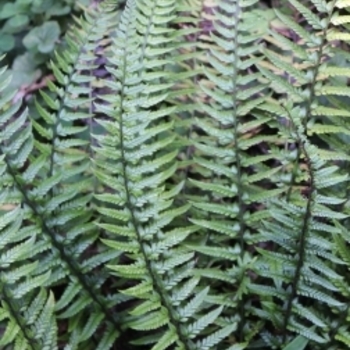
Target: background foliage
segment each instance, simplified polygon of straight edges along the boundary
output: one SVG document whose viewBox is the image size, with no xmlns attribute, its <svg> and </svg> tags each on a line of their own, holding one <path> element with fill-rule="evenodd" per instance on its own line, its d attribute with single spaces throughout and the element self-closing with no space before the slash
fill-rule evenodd
<svg viewBox="0 0 350 350">
<path fill-rule="evenodd" d="M 89 6 L 90 0 L 80 0 L 76 1 L 70 0 L 1 0 L 0 5 L 0 54 L 7 53 L 6 61 L 10 64 L 13 77 L 11 88 L 19 88 L 25 85 L 30 85 L 40 78 L 43 74 L 47 73 L 47 60 L 52 54 L 55 48 L 58 49 L 62 43 L 62 36 L 72 22 L 72 16 L 80 13 L 84 6 Z"/>
</svg>

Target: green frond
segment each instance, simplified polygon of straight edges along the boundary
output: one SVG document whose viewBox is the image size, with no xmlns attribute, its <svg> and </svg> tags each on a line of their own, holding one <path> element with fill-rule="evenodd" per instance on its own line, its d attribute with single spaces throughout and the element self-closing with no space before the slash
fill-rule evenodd
<svg viewBox="0 0 350 350">
<path fill-rule="evenodd" d="M 91 117 L 91 95 L 90 88 L 82 88 L 75 83 L 78 72 L 84 69 L 92 70 L 94 57 L 85 55 L 85 49 L 93 50 L 111 26 L 111 20 L 115 18 L 115 14 L 101 12 L 95 17 L 80 21 L 80 28 L 76 27 L 71 33 L 76 36 L 74 42 L 68 38 L 68 49 L 61 55 L 57 55 L 57 63 L 51 61 L 51 67 L 58 85 L 49 83 L 50 92 L 41 91 L 41 101 L 37 100 L 36 105 L 39 118 L 33 120 L 25 109 L 18 117 L 13 118 L 21 106 L 19 101 L 2 120 L 3 127 L 0 137 L 0 147 L 8 179 L 2 178 L 1 189 L 5 191 L 15 188 L 17 192 L 15 203 L 22 204 L 26 211 L 22 223 L 18 217 L 18 224 L 33 226 L 33 232 L 39 232 L 30 239 L 15 245 L 2 256 L 9 263 L 15 263 L 20 257 L 30 265 L 30 257 L 39 253 L 42 264 L 28 274 L 23 282 L 20 275 L 8 277 L 17 279 L 16 288 L 12 287 L 11 298 L 18 299 L 34 293 L 42 286 L 49 288 L 75 277 L 76 292 L 72 295 L 66 294 L 68 301 L 63 305 L 61 314 L 57 317 L 70 317 L 77 314 L 84 315 L 93 303 L 98 311 L 92 322 L 101 321 L 93 324 L 94 329 L 86 330 L 81 319 L 77 318 L 76 328 L 74 332 L 68 331 L 64 337 L 72 336 L 71 341 L 76 344 L 87 342 L 96 335 L 94 330 L 107 321 L 118 327 L 108 310 L 107 301 L 95 296 L 94 286 L 101 286 L 106 277 L 90 280 L 84 276 L 83 269 L 85 273 L 103 263 L 103 257 L 98 263 L 81 265 L 80 258 L 86 249 L 97 244 L 97 234 L 95 226 L 91 225 L 88 230 L 82 229 L 65 242 L 65 235 L 91 219 L 91 213 L 81 210 L 91 201 L 91 195 L 87 194 L 94 182 L 93 176 L 86 177 L 85 172 L 90 166 L 91 142 L 80 138 L 88 126 L 79 127 L 73 126 L 72 111 L 78 100 L 80 117 Z M 53 311 L 57 312 L 51 295 L 49 304 L 43 308 L 37 321 L 38 338 L 47 336 L 48 345 L 33 343 L 34 348 L 55 349 L 60 335 L 58 329 L 48 330 L 46 325 L 52 323 Z M 75 334 L 80 329 L 84 337 L 77 338 Z M 80 179 L 79 185 L 71 181 L 75 177 Z M 26 162 L 31 163 L 23 172 L 23 167 Z M 76 156 L 82 149 L 84 156 Z M 91 75 L 89 79 L 90 85 L 94 78 Z M 47 140 L 43 145 L 42 137 Z M 24 339 L 28 339 L 29 335 L 24 335 Z M 108 257 L 114 258 L 115 254 Z"/>
<path fill-rule="evenodd" d="M 0 345 L 3 349 L 11 345 L 25 349 L 57 349 L 57 330 L 54 309 L 55 302 L 52 292 L 47 293 L 42 287 L 50 276 L 50 272 L 40 273 L 38 259 L 41 252 L 34 249 L 37 238 L 31 231 L 21 234 L 20 228 L 23 221 L 26 217 L 25 211 L 18 206 L 14 209 L 3 213 L 0 219 L 0 239 L 2 243 L 0 250 L 0 263 L 1 267 L 0 280 L 0 294 L 1 298 L 0 311 L 0 321 L 4 327 L 1 336 Z M 10 249 L 5 249 L 13 237 L 17 236 L 18 242 Z M 16 238 L 12 241 L 16 243 Z M 47 247 L 42 249 L 47 250 Z"/>
<path fill-rule="evenodd" d="M 202 135 L 192 141 L 195 152 L 193 158 L 196 169 L 201 175 L 201 181 L 197 180 L 197 173 L 191 174 L 189 181 L 192 191 L 197 193 L 196 198 L 189 200 L 193 207 L 190 221 L 201 227 L 205 238 L 202 242 L 188 247 L 199 253 L 200 265 L 212 259 L 220 266 L 225 262 L 231 261 L 227 272 L 215 274 L 209 269 L 199 269 L 198 275 L 214 281 L 222 280 L 228 283 L 228 288 L 236 288 L 246 294 L 246 280 L 238 270 L 247 268 L 243 257 L 249 235 L 250 228 L 246 220 L 249 216 L 248 203 L 254 203 L 253 193 L 259 194 L 262 190 L 260 186 L 280 170 L 263 167 L 261 163 L 253 159 L 250 164 L 250 150 L 257 144 L 264 140 L 273 142 L 272 137 L 265 135 L 258 135 L 253 131 L 266 126 L 270 119 L 256 110 L 266 100 L 259 95 L 264 93 L 266 86 L 260 83 L 262 79 L 261 73 L 256 73 L 248 76 L 244 74 L 245 69 L 257 70 L 255 65 L 262 57 L 253 57 L 261 50 L 256 40 L 257 36 L 248 34 L 245 29 L 248 22 L 244 15 L 245 11 L 251 10 L 254 2 L 236 1 L 219 1 L 215 13 L 214 27 L 210 34 L 213 43 L 203 65 L 204 78 L 200 78 L 199 85 L 202 91 L 200 98 L 208 102 L 198 105 L 195 126 L 201 129 Z M 237 326 L 242 342 L 248 333 L 241 328 L 245 319 L 244 298 L 241 306 L 223 312 L 228 312 L 240 322 Z M 262 197 L 269 197 L 268 190 Z M 217 160 L 214 164 L 211 160 L 212 156 Z M 251 131 L 254 136 L 248 136 Z"/>
<path fill-rule="evenodd" d="M 158 61 L 159 65 L 147 66 L 147 62 L 163 57 L 171 57 L 174 47 L 168 44 L 175 31 L 169 27 L 176 14 L 176 5 L 174 0 L 161 5 L 156 2 L 147 5 L 142 1 L 129 1 L 123 13 L 118 31 L 112 45 L 108 71 L 113 75 L 113 83 L 108 83 L 112 93 L 101 97 L 107 104 L 96 104 L 97 111 L 108 115 L 110 119 L 100 123 L 105 129 L 105 136 L 95 138 L 99 145 L 95 150 L 99 158 L 96 162 L 96 175 L 104 185 L 110 189 L 108 194 L 96 194 L 95 198 L 108 206 L 104 208 L 96 208 L 103 216 L 105 220 L 97 225 L 107 231 L 108 238 L 101 241 L 116 252 L 127 253 L 131 261 L 127 264 L 120 263 L 107 265 L 115 274 L 124 278 L 135 280 L 135 285 L 119 291 L 135 299 L 148 299 L 128 311 L 134 316 L 127 323 L 128 327 L 143 332 L 151 330 L 160 332 L 161 336 L 153 341 L 155 349 L 163 349 L 175 343 L 189 350 L 189 343 L 185 335 L 183 326 L 178 317 L 182 309 L 178 303 L 178 298 L 183 302 L 192 297 L 194 290 L 180 296 L 177 291 L 166 290 L 171 283 L 185 283 L 189 276 L 182 274 L 182 270 L 193 258 L 193 253 L 189 254 L 178 247 L 199 228 L 175 224 L 177 218 L 188 211 L 189 205 L 173 207 L 173 199 L 180 189 L 176 187 L 167 189 L 164 184 L 177 170 L 176 158 L 179 152 L 169 147 L 173 141 L 173 122 L 165 123 L 168 113 L 174 113 L 174 107 L 169 107 L 165 102 L 170 103 L 169 94 L 162 91 L 175 86 L 173 82 L 182 77 L 164 72 L 164 65 L 170 60 Z M 187 316 L 187 324 L 195 317 L 194 308 Z M 197 301 L 198 307 L 203 303 L 204 299 Z M 148 33 L 144 36 L 139 36 L 138 32 Z M 114 98 L 112 94 L 118 94 L 118 98 Z M 158 111 L 151 111 L 156 106 Z M 205 327 L 195 334 L 200 334 Z M 129 65 L 132 60 L 135 64 Z"/>
<path fill-rule="evenodd" d="M 197 348 L 200 349 L 207 350 L 211 349 L 218 344 L 237 329 L 237 324 L 233 323 L 235 324 L 228 325 L 208 336 L 196 343 Z M 244 349 L 241 344 L 241 347 L 235 346 L 237 347 L 232 349 Z"/>
<path fill-rule="evenodd" d="M 347 346 L 350 346 L 350 333 L 347 331 L 343 329 L 341 329 L 340 331 L 339 329 L 339 334 L 336 335 L 335 338 Z"/>
</svg>

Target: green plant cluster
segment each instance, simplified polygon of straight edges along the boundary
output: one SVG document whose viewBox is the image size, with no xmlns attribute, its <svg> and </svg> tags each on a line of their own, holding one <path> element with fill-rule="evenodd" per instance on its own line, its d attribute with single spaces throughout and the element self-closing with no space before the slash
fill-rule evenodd
<svg viewBox="0 0 350 350">
<path fill-rule="evenodd" d="M 344 350 L 350 348 L 350 200 L 349 86 L 350 70 L 350 0 L 287 0 L 282 7 L 271 9 L 257 0 L 128 0 L 120 12 L 116 1 L 105 0 L 84 15 L 66 35 L 66 49 L 58 52 L 50 66 L 55 78 L 35 99 L 35 116 L 19 101 L 12 101 L 17 90 L 7 88 L 10 83 L 5 67 L 0 75 L 0 350 L 137 350 L 242 350 L 246 349 L 321 350 Z M 99 58 L 105 59 L 105 75 L 96 74 Z"/>
<path fill-rule="evenodd" d="M 90 1 L 84 0 L 75 1 L 71 0 L 0 0 L 0 54 L 7 54 L 7 61 L 11 66 L 13 74 L 13 79 L 11 84 L 11 88 L 16 88 L 33 83 L 47 71 L 46 62 L 51 56 L 55 48 L 58 48 L 63 34 L 65 33 L 70 22 L 73 14 L 77 14 L 81 9 L 81 5 L 88 5 Z"/>
</svg>

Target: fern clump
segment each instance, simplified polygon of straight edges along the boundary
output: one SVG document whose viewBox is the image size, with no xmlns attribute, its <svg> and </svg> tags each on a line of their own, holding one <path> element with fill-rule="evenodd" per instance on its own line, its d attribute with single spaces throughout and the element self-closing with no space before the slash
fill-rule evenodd
<svg viewBox="0 0 350 350">
<path fill-rule="evenodd" d="M 257 0 L 127 0 L 120 11 L 118 2 L 106 1 L 92 5 L 65 38 L 66 50 L 56 53 L 49 66 L 56 78 L 27 105 L 14 98 L 16 91 L 9 91 L 6 67 L 1 70 L 0 131 L 0 349 L 121 349 L 182 350 L 225 349 L 344 349 L 350 345 L 349 314 L 349 185 L 348 106 L 349 48 L 349 0 L 288 0 L 279 8 L 270 9 Z M 96 74 L 103 56 L 103 74 Z"/>
</svg>

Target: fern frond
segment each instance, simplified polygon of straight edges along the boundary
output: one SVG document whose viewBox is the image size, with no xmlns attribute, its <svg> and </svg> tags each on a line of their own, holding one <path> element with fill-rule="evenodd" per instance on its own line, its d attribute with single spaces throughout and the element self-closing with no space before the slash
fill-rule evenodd
<svg viewBox="0 0 350 350">
<path fill-rule="evenodd" d="M 256 62 L 261 59 L 254 54 L 259 54 L 259 46 L 255 41 L 257 37 L 248 33 L 245 28 L 248 24 L 247 14 L 255 2 L 235 1 L 219 1 L 216 8 L 212 10 L 215 15 L 214 27 L 210 34 L 212 43 L 203 65 L 204 77 L 199 82 L 203 94 L 199 97 L 206 103 L 200 103 L 197 109 L 196 125 L 202 132 L 193 142 L 195 152 L 193 169 L 189 175 L 190 190 L 197 195 L 191 202 L 193 206 L 191 221 L 200 227 L 204 238 L 189 247 L 199 253 L 200 265 L 206 266 L 213 258 L 215 263 L 226 267 L 216 275 L 208 268 L 198 270 L 198 276 L 206 277 L 213 283 L 226 280 L 232 292 L 232 298 L 238 306 L 230 310 L 231 317 L 237 324 L 237 338 L 243 342 L 248 340 L 248 325 L 243 329 L 247 314 L 245 308 L 248 279 L 244 276 L 253 263 L 253 257 L 246 252 L 249 236 L 248 232 L 252 229 L 247 222 L 249 215 L 248 205 L 253 202 L 254 193 L 264 197 L 270 197 L 268 185 L 264 189 L 260 186 L 267 178 L 272 177 L 279 170 L 267 168 L 256 160 L 250 161 L 249 151 L 262 140 L 268 140 L 270 136 L 258 135 L 257 131 L 266 125 L 270 119 L 256 110 L 265 99 L 260 97 L 266 87 L 257 81 L 262 77 L 258 72 L 248 77 L 243 73 L 247 69 L 254 71 Z M 201 177 L 200 181 L 196 179 L 199 173 Z M 211 161 L 214 156 L 217 162 Z M 226 265 L 230 261 L 230 268 Z"/>
<path fill-rule="evenodd" d="M 260 251 L 267 260 L 267 267 L 261 264 L 259 274 L 271 278 L 274 282 L 282 279 L 287 283 L 291 283 L 287 304 L 274 308 L 274 314 L 280 313 L 279 319 L 283 319 L 283 325 L 274 322 L 276 327 L 281 327 L 284 332 L 284 341 L 287 336 L 287 330 L 297 333 L 319 344 L 328 343 L 330 339 L 329 335 L 324 332 L 325 325 L 310 309 L 306 310 L 298 303 L 298 299 L 304 297 L 310 298 L 324 306 L 319 307 L 327 313 L 325 307 L 343 307 L 343 304 L 329 295 L 340 291 L 334 285 L 326 269 L 317 271 L 322 275 L 315 274 L 313 270 L 316 266 L 311 262 L 316 255 L 321 259 L 325 257 L 328 262 L 332 261 L 336 264 L 342 264 L 332 253 L 332 245 L 327 239 L 317 223 L 319 217 L 328 217 L 334 220 L 340 220 L 348 217 L 342 213 L 336 213 L 321 203 L 325 201 L 325 197 L 316 193 L 324 188 L 333 186 L 332 181 L 328 184 L 328 173 L 337 171 L 337 167 L 327 165 L 318 155 L 317 148 L 310 144 L 305 135 L 305 130 L 301 119 L 294 114 L 291 118 L 296 118 L 291 120 L 294 130 L 307 164 L 309 193 L 307 198 L 303 199 L 298 195 L 293 195 L 288 202 L 279 202 L 278 208 L 273 208 L 271 213 L 278 223 L 274 225 L 268 224 L 262 235 L 265 242 L 271 240 L 278 245 L 283 253 Z M 336 177 L 333 184 L 338 184 L 342 181 L 347 181 L 346 177 Z M 276 271 L 273 262 L 280 261 L 282 267 Z M 342 198 L 335 199 L 335 203 L 342 203 Z M 282 289 L 280 281 L 277 289 Z M 277 292 L 271 295 L 278 297 Z M 331 200 L 328 205 L 333 205 Z M 310 325 L 306 325 L 306 319 Z M 303 216 L 303 220 L 298 219 Z"/>
<path fill-rule="evenodd" d="M 89 47 L 98 45 L 115 15 L 102 11 L 93 18 L 86 14 L 86 20 L 79 21 L 80 31 L 77 26 L 72 32 L 75 37 L 74 41 L 68 38 L 69 49 L 61 55 L 57 55 L 57 63 L 51 64 L 57 83 L 63 85 L 63 89 L 53 83 L 48 83 L 52 93 L 41 92 L 42 102 L 36 102 L 39 119 L 30 119 L 25 110 L 18 118 L 16 114 L 21 102 L 11 109 L 13 114 L 5 114 L 2 120 L 3 130 L 0 136 L 0 145 L 6 168 L 2 181 L 7 189 L 15 190 L 16 196 L 14 203 L 22 204 L 26 209 L 26 225 L 33 226 L 38 238 L 32 248 L 32 254 L 39 253 L 42 262 L 33 276 L 28 276 L 28 280 L 18 284 L 13 290 L 13 298 L 19 298 L 40 286 L 51 287 L 71 279 L 79 292 L 67 298 L 71 301 L 65 304 L 67 310 L 62 310 L 60 317 L 76 315 L 75 328 L 66 333 L 65 337 L 71 335 L 72 344 L 87 343 L 90 337 L 95 337 L 94 331 L 85 331 L 81 316 L 93 307 L 99 310 L 95 315 L 93 322 L 95 329 L 99 326 L 102 331 L 104 322 L 111 322 L 115 328 L 119 327 L 109 311 L 106 298 L 98 296 L 96 291 L 104 282 L 106 277 L 94 275 L 87 279 L 85 274 L 104 262 L 102 253 L 100 261 L 93 264 L 81 265 L 82 254 L 97 243 L 98 233 L 94 225 L 85 225 L 91 218 L 91 211 L 84 210 L 91 199 L 90 189 L 94 179 L 84 175 L 90 165 L 91 145 L 86 152 L 81 152 L 88 143 L 80 137 L 86 127 L 74 127 L 72 117 L 78 101 L 80 106 L 79 117 L 90 118 L 91 98 L 83 95 L 90 94 L 90 88 L 81 89 L 75 82 L 79 81 L 80 71 L 84 69 L 92 70 L 94 66 L 91 62 L 94 58 L 85 54 Z M 50 315 L 45 307 L 41 314 L 43 324 L 38 334 L 45 333 L 44 327 L 53 311 L 58 312 L 53 308 Z M 7 260 L 10 253 L 15 260 L 17 253 L 24 249 L 23 244 L 18 244 L 7 252 Z M 47 333 L 49 339 L 57 342 L 57 329 Z M 80 183 L 74 183 L 72 179 L 80 177 Z M 76 338 L 80 331 L 85 336 Z M 118 255 L 109 254 L 109 259 Z M 29 167 L 24 166 L 26 162 L 30 163 Z M 88 83 L 93 82 L 91 76 Z"/>
<path fill-rule="evenodd" d="M 285 276 L 287 280 L 295 276 L 291 286 L 291 294 L 287 305 L 281 305 L 279 311 L 284 317 L 285 341 L 287 329 L 300 334 L 316 343 L 324 343 L 327 348 L 333 342 L 330 321 L 325 315 L 329 314 L 329 308 L 343 309 L 343 303 L 337 304 L 338 300 L 329 299 L 330 293 L 339 295 L 339 289 L 333 287 L 339 285 L 339 270 L 343 262 L 334 255 L 334 243 L 326 234 L 338 232 L 336 225 L 347 218 L 347 213 L 342 210 L 332 210 L 333 206 L 343 201 L 342 190 L 337 191 L 337 197 L 329 200 L 325 198 L 335 188 L 346 188 L 348 176 L 331 163 L 333 159 L 344 159 L 344 147 L 336 143 L 339 134 L 347 133 L 346 120 L 347 108 L 338 103 L 336 109 L 334 103 L 339 96 L 347 95 L 347 88 L 337 81 L 338 74 L 347 74 L 346 70 L 335 66 L 331 58 L 336 50 L 327 43 L 335 38 L 345 38 L 347 34 L 341 32 L 341 24 L 346 22 L 346 16 L 339 18 L 335 8 L 343 6 L 338 2 L 309 1 L 320 11 L 316 15 L 301 1 L 293 0 L 289 2 L 310 29 L 308 33 L 301 25 L 292 22 L 288 16 L 277 11 L 278 18 L 302 40 L 299 48 L 290 57 L 288 66 L 277 55 L 266 51 L 267 61 L 261 63 L 261 71 L 267 79 L 271 81 L 271 87 L 283 100 L 283 92 L 288 99 L 284 103 L 284 112 L 280 114 L 275 102 L 270 106 L 265 105 L 264 109 L 279 117 L 287 128 L 280 127 L 281 133 L 286 139 L 286 148 L 291 139 L 297 140 L 298 152 L 291 178 L 286 202 L 280 202 L 277 208 L 272 209 L 271 214 L 278 223 L 277 225 L 266 224 L 262 234 L 266 241 L 272 241 L 282 254 L 263 253 L 270 263 L 269 272 L 263 271 L 259 272 L 275 281 L 280 279 L 272 263 L 278 257 L 285 269 L 289 269 L 294 265 L 297 269 Z M 316 300 L 326 327 L 319 322 L 320 316 L 316 318 L 305 310 L 295 315 L 294 303 L 300 301 L 298 295 Z M 296 45 L 287 36 L 282 39 L 283 45 L 276 43 L 281 34 L 272 33 L 272 38 L 267 40 L 287 50 L 291 50 Z M 321 144 L 316 140 L 327 140 L 329 149 L 324 150 L 311 146 L 311 135 L 313 143 Z M 306 186 L 308 194 L 304 198 L 300 196 L 298 186 Z M 304 226 L 297 226 L 301 214 L 304 218 Z M 301 168 L 300 164 L 305 164 L 308 170 Z M 296 241 L 295 231 L 296 227 L 299 235 Z M 334 143 L 330 140 L 329 135 L 333 135 Z M 284 211 L 284 216 L 277 216 Z M 267 265 L 260 265 L 264 270 Z M 296 96 L 291 101 L 290 96 Z M 293 258 L 294 253 L 298 259 Z M 304 317 L 308 322 L 302 321 Z"/>
<path fill-rule="evenodd" d="M 170 23 L 176 18 L 177 9 L 174 0 L 161 5 L 156 1 L 147 4 L 143 1 L 128 1 L 116 36 L 111 47 L 112 54 L 107 68 L 113 77 L 113 82 L 107 83 L 112 93 L 99 96 L 105 103 L 95 104 L 98 111 L 109 117 L 101 123 L 105 129 L 105 135 L 95 137 L 100 147 L 96 147 L 96 175 L 107 189 L 107 193 L 95 195 L 105 208 L 96 208 L 103 216 L 103 222 L 97 225 L 105 230 L 109 238 L 102 240 L 109 248 L 128 257 L 127 261 L 107 265 L 113 273 L 125 280 L 134 280 L 133 286 L 121 288 L 120 292 L 140 302 L 128 310 L 130 315 L 124 325 L 147 335 L 151 330 L 155 336 L 142 338 L 133 342 L 153 344 L 153 349 L 165 349 L 175 344 L 182 349 L 190 349 L 191 342 L 188 336 L 188 328 L 196 322 L 196 312 L 203 303 L 206 295 L 200 298 L 192 297 L 196 290 L 188 289 L 186 293 L 181 292 L 181 286 L 189 281 L 188 265 L 193 262 L 194 254 L 180 247 L 190 235 L 199 229 L 195 226 L 185 226 L 178 218 L 188 211 L 189 205 L 173 207 L 174 197 L 182 187 L 165 186 L 166 181 L 174 174 L 177 168 L 175 160 L 179 152 L 173 145 L 173 122 L 167 122 L 168 115 L 177 109 L 168 105 L 173 102 L 174 94 L 164 93 L 162 89 L 175 87 L 176 81 L 183 77 L 165 71 L 165 66 L 173 56 L 176 62 L 176 46 L 169 45 L 170 37 L 177 36 L 181 43 L 181 32 L 176 34 Z M 193 332 L 193 338 L 198 335 L 209 325 L 202 320 Z M 170 290 L 174 284 L 180 289 Z"/>
<path fill-rule="evenodd" d="M 38 267 L 39 254 L 48 247 L 38 250 L 35 244 L 38 237 L 29 230 L 20 230 L 21 225 L 27 216 L 24 210 L 17 205 L 14 209 L 3 213 L 0 220 L 0 239 L 2 243 L 0 250 L 0 294 L 1 298 L 0 311 L 0 322 L 4 328 L 0 341 L 0 346 L 4 348 L 8 346 L 20 347 L 26 349 L 57 349 L 57 332 L 56 321 L 54 317 L 54 297 L 52 292 L 48 293 L 41 287 L 50 277 L 50 273 L 40 273 Z M 13 246 L 9 247 L 11 241 Z"/>
</svg>

